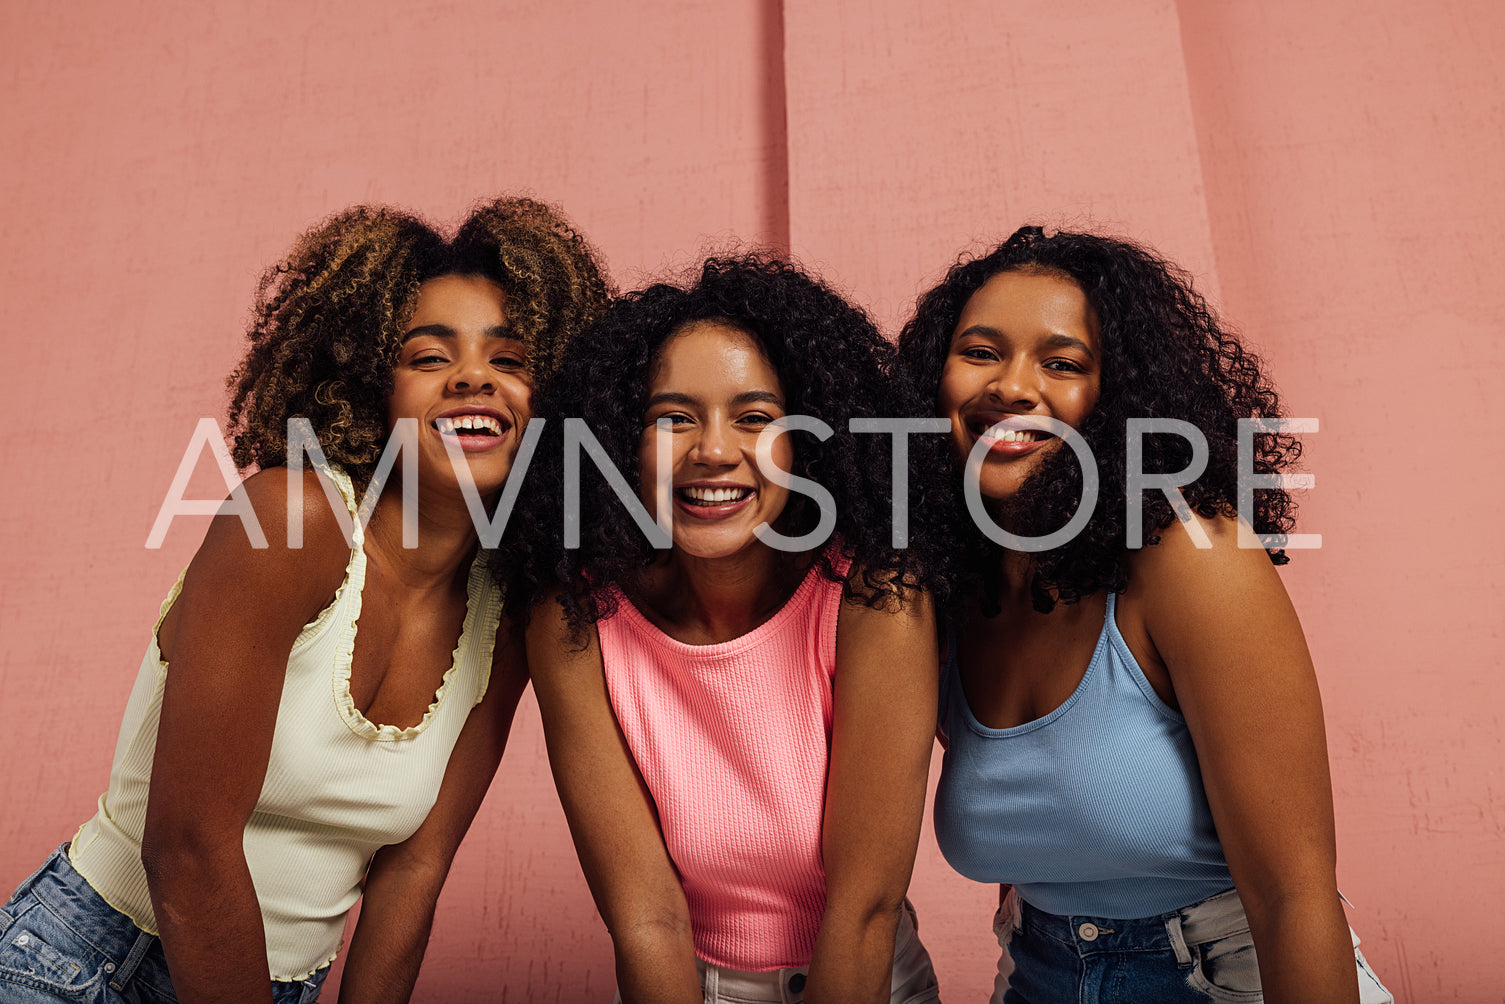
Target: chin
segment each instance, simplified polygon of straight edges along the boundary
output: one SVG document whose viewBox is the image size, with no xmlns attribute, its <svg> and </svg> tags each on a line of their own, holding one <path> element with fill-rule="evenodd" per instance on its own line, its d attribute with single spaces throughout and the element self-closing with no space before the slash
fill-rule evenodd
<svg viewBox="0 0 1505 1004">
<path fill-rule="evenodd" d="M 712 560 L 732 557 L 745 551 L 758 543 L 756 537 L 750 537 L 740 540 L 711 540 L 693 537 L 685 539 L 675 537 L 674 542 L 674 550 L 686 556 L 706 560 Z"/>
</svg>

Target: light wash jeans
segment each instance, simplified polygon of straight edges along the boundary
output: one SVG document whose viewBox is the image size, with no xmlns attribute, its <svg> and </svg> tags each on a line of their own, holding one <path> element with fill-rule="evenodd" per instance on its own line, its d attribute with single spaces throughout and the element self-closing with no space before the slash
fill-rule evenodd
<svg viewBox="0 0 1505 1004">
<path fill-rule="evenodd" d="M 802 1004 L 808 966 L 761 972 L 741 971 L 713 965 L 697 960 L 705 1004 Z M 917 936 L 917 923 L 913 907 L 906 900 L 896 931 L 890 998 L 891 1004 L 929 1004 L 939 1002 L 938 987 L 929 956 Z"/>
<path fill-rule="evenodd" d="M 1259 1004 L 1263 999 L 1255 951 L 1244 910 L 1235 890 L 1230 890 L 1163 916 L 1127 920 L 1047 914 L 1023 902 L 1012 890 L 995 917 L 994 928 L 1004 952 L 995 984 L 992 1004 L 1141 1004 L 1148 1001 L 1157 1004 Z M 1393 998 L 1370 969 L 1352 935 L 1362 1004 L 1393 1004 Z"/>
<path fill-rule="evenodd" d="M 66 844 L 53 853 L 38 871 L 24 881 L 0 911 L 0 1001 L 4 1004 L 55 1004 L 60 1001 L 88 1004 L 173 1004 L 177 1001 L 159 939 L 139 929 L 129 918 L 110 907 L 70 864 Z M 303 982 L 272 981 L 274 1004 L 311 1004 L 318 999 L 320 987 L 329 970 L 325 967 Z"/>
</svg>

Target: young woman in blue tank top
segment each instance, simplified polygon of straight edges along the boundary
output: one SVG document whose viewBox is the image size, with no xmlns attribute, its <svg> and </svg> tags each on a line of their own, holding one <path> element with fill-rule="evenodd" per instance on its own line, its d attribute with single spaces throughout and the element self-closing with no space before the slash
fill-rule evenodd
<svg viewBox="0 0 1505 1004">
<path fill-rule="evenodd" d="M 1357 950 L 1336 890 L 1334 818 L 1320 697 L 1302 630 L 1277 573 L 1295 505 L 1282 488 L 1258 490 L 1246 516 L 1269 550 L 1238 519 L 1239 419 L 1275 419 L 1280 404 L 1259 363 L 1219 322 L 1183 272 L 1136 245 L 1097 236 L 1024 228 L 986 256 L 960 262 L 921 300 L 899 343 L 903 369 L 949 424 L 958 471 L 959 553 L 976 557 L 961 577 L 969 600 L 953 619 L 939 715 L 947 751 L 935 805 L 936 836 L 949 862 L 966 876 L 1005 887 L 996 927 L 1013 965 L 1002 961 L 994 1000 L 1010 1004 L 1089 1001 L 1390 1001 Z M 1300 446 L 1288 433 L 1256 433 L 1244 464 L 1256 475 L 1278 475 L 1297 457 Z M 1146 484 L 1130 476 L 1185 473 Z"/>
</svg>

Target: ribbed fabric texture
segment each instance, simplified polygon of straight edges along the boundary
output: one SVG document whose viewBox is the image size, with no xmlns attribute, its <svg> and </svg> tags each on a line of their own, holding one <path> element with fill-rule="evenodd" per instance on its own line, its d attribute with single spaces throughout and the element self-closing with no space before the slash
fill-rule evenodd
<svg viewBox="0 0 1505 1004">
<path fill-rule="evenodd" d="M 355 519 L 354 542 L 344 580 L 330 604 L 300 634 L 290 654 L 265 781 L 243 837 L 246 856 L 262 910 L 270 972 L 273 980 L 299 980 L 331 961 L 339 951 L 346 914 L 359 897 L 367 864 L 380 847 L 407 839 L 425 819 L 436 798 L 454 743 L 470 712 L 486 691 L 500 609 L 499 594 L 480 556 L 470 569 L 467 614 L 452 664 L 420 724 L 405 729 L 369 722 L 355 709 L 348 685 L 366 567 L 361 524 Z M 100 798 L 96 814 L 80 828 L 70 847 L 70 861 L 100 895 L 145 931 L 158 932 L 139 855 L 164 686 L 169 671 L 157 648 L 157 630 L 182 588 L 181 575 L 164 603 L 126 709 L 107 790 Z M 342 470 L 328 468 L 353 515 L 357 504 L 351 484 Z"/>
<path fill-rule="evenodd" d="M 1140 919 L 1188 906 L 1233 886 L 1207 803 L 1195 751 L 1184 719 L 1156 696 L 1115 625 L 1115 597 L 1109 593 L 1104 626 L 1091 661 L 1076 691 L 1051 714 L 1011 729 L 990 729 L 974 718 L 961 685 L 953 641 L 943 677 L 939 724 L 948 744 L 934 806 L 936 839 L 947 861 L 960 873 L 982 883 L 1012 883 L 1026 902 L 1051 914 Z"/>
<path fill-rule="evenodd" d="M 812 569 L 788 602 L 774 617 L 746 635 L 718 645 L 685 645 L 663 634 L 623 597 L 615 615 L 598 623 L 606 680 L 613 707 L 637 766 L 655 801 L 666 846 L 680 874 L 689 907 L 697 956 L 710 964 L 742 970 L 761 971 L 808 965 L 826 904 L 821 832 L 831 729 L 837 622 L 843 587 Z"/>
</svg>

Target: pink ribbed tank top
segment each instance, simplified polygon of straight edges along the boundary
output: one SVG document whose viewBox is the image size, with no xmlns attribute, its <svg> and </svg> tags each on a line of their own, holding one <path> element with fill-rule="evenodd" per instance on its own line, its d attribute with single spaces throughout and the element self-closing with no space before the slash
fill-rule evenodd
<svg viewBox="0 0 1505 1004">
<path fill-rule="evenodd" d="M 696 954 L 707 963 L 754 972 L 808 965 L 826 904 L 821 832 L 831 730 L 837 623 L 843 587 L 812 568 L 786 605 L 760 627 L 731 641 L 710 645 L 687 645 L 665 635 L 623 597 L 614 615 L 597 623 L 609 696 L 631 752 L 656 805 L 666 846 L 681 876 L 691 918 Z M 849 562 L 835 557 L 835 568 L 844 576 Z"/>
</svg>

